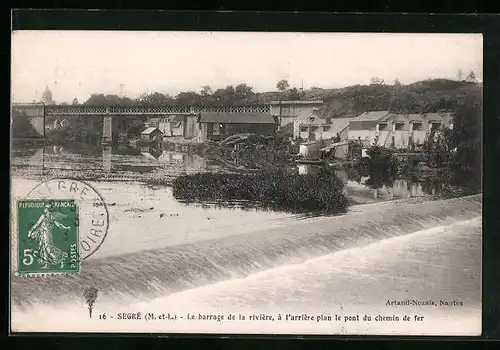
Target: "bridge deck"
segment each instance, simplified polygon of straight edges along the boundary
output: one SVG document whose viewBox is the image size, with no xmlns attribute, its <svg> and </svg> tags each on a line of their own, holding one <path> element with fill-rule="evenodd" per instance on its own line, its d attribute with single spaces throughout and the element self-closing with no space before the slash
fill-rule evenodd
<svg viewBox="0 0 500 350">
<path fill-rule="evenodd" d="M 107 107 L 79 106 L 45 106 L 45 116 L 80 116 L 84 115 L 101 116 L 107 115 L 116 116 L 133 116 L 144 115 L 148 116 L 155 115 L 161 116 L 162 115 L 179 114 L 188 115 L 197 114 L 205 112 L 247 113 L 270 113 L 270 105 L 234 106 L 167 106 L 154 107 L 144 106 L 133 106 L 127 107 L 123 106 Z"/>
</svg>

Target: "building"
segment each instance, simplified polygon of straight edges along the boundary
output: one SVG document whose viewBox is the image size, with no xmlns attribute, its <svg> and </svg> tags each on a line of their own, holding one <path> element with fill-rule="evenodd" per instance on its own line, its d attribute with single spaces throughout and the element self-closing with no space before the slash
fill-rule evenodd
<svg viewBox="0 0 500 350">
<path fill-rule="evenodd" d="M 322 118 L 318 115 L 318 111 L 315 109 L 311 115 L 298 117 L 294 122 L 293 135 L 294 139 L 300 138 L 304 140 L 324 140 L 333 139 L 338 136 L 340 137 L 340 141 L 347 140 L 348 136 L 347 130 L 348 130 L 349 123 L 352 118 Z"/>
<path fill-rule="evenodd" d="M 186 138 L 192 138 L 196 137 L 198 132 L 197 123 L 198 115 L 193 114 L 191 115 L 174 115 L 159 117 L 149 117 L 144 124 L 145 128 L 154 127 L 158 128 L 166 137 L 178 136 Z"/>
<path fill-rule="evenodd" d="M 450 112 L 436 113 L 412 114 L 402 114 L 392 113 L 388 111 L 369 111 L 363 113 L 350 121 L 348 128 L 348 139 L 352 140 L 356 140 L 360 139 L 373 145 L 376 144 L 381 146 L 405 149 L 422 145 L 430 134 L 432 130 L 436 130 L 442 126 L 446 127 L 453 128 L 453 116 Z"/>
<path fill-rule="evenodd" d="M 43 93 L 42 92 L 41 102 L 47 105 L 51 105 L 55 104 L 54 100 L 53 99 L 52 93 L 48 87 L 47 85 L 46 87 Z"/>
<path fill-rule="evenodd" d="M 145 141 L 158 141 L 162 139 L 163 135 L 161 131 L 158 128 L 154 127 L 147 127 L 141 134 L 141 139 Z"/>
<path fill-rule="evenodd" d="M 199 143 L 209 140 L 221 140 L 232 135 L 243 133 L 253 133 L 263 135 L 273 135 L 277 129 L 278 125 L 277 119 L 268 113 L 253 113 L 203 112 L 198 116 L 197 127 L 197 135 Z"/>
<path fill-rule="evenodd" d="M 159 125 L 161 120 L 167 118 L 165 117 L 148 117 L 146 121 L 144 123 L 144 127 L 149 128 L 159 128 Z"/>
<path fill-rule="evenodd" d="M 271 115 L 277 117 L 279 122 L 280 126 L 284 126 L 294 122 L 297 118 L 306 117 L 312 115 L 314 110 L 319 108 L 324 105 L 322 100 L 316 100 L 310 101 L 297 100 L 293 101 L 271 101 L 270 111 Z"/>
<path fill-rule="evenodd" d="M 184 122 L 185 117 L 182 115 L 172 115 L 167 117 L 161 118 L 158 123 L 158 129 L 162 132 L 164 136 L 184 136 Z"/>
</svg>

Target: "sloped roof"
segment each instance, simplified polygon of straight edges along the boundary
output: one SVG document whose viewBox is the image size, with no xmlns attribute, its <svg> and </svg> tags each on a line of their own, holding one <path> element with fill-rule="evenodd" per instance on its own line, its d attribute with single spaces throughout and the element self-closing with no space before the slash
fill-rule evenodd
<svg viewBox="0 0 500 350">
<path fill-rule="evenodd" d="M 330 123 L 326 118 L 322 118 L 317 115 L 312 115 L 308 116 L 303 116 L 296 119 L 296 122 L 300 124 L 307 124 L 305 125 L 314 124 L 320 124 L 326 126 L 331 126 L 335 131 L 339 132 L 343 130 L 348 127 L 349 123 L 354 118 L 330 118 Z"/>
<path fill-rule="evenodd" d="M 410 113 L 405 115 L 406 119 L 413 122 L 418 121 L 424 121 L 424 119 L 425 119 L 423 114 L 415 113 Z"/>
<path fill-rule="evenodd" d="M 377 121 L 381 121 L 385 119 L 389 116 L 389 111 L 367 111 L 356 117 L 351 120 L 354 121 L 372 121 L 376 122 Z"/>
<path fill-rule="evenodd" d="M 348 126 L 350 122 L 353 118 L 332 118 L 331 121 L 331 125 L 333 130 L 339 132 L 343 130 Z"/>
<path fill-rule="evenodd" d="M 453 117 L 453 116 L 451 112 L 444 112 L 442 113 L 429 113 L 425 114 L 427 120 L 436 120 L 449 119 Z"/>
<path fill-rule="evenodd" d="M 276 124 L 274 117 L 269 113 L 240 113 L 218 112 L 201 112 L 200 115 L 200 122 L 219 123 L 233 123 L 256 124 Z"/>
<path fill-rule="evenodd" d="M 160 132 L 161 134 L 161 132 L 158 128 L 154 127 L 150 127 L 146 128 L 144 131 L 143 130 L 141 134 L 144 135 L 148 135 L 155 131 L 156 130 Z"/>
</svg>

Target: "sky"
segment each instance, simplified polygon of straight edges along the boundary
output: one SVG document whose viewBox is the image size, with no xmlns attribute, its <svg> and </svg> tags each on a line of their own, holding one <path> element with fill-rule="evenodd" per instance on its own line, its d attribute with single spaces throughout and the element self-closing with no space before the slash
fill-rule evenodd
<svg viewBox="0 0 500 350">
<path fill-rule="evenodd" d="M 431 78 L 457 79 L 459 69 L 466 74 L 472 70 L 478 80 L 482 81 L 483 45 L 482 34 L 309 33 L 221 32 L 183 32 L 83 31 L 17 31 L 12 33 L 12 101 L 17 102 L 39 101 L 46 86 L 51 90 L 54 101 L 71 103 L 75 97 L 82 103 L 93 93 L 120 94 L 133 98 L 156 91 L 174 96 L 181 91 L 199 91 L 205 84 L 215 89 L 244 82 L 252 86 L 256 92 L 276 91 L 276 82 L 286 78 L 292 86 L 307 89 L 312 87 L 335 88 L 358 84 L 369 84 L 371 77 L 380 77 L 390 84 L 397 78 L 404 84 Z"/>
</svg>

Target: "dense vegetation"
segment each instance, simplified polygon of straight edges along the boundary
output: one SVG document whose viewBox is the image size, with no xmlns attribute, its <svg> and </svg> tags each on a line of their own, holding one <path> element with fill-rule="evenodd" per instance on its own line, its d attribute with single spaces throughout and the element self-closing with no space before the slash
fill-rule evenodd
<svg viewBox="0 0 500 350">
<path fill-rule="evenodd" d="M 314 87 L 303 91 L 296 88 L 290 88 L 284 80 L 277 83 L 278 91 L 264 92 L 255 92 L 253 87 L 244 83 L 234 86 L 229 86 L 212 91 L 211 87 L 203 86 L 199 92 L 193 91 L 182 92 L 174 97 L 157 92 L 143 95 L 136 99 L 114 95 L 94 94 L 82 104 L 87 105 L 152 105 L 173 104 L 177 105 L 232 104 L 242 105 L 247 104 L 263 104 L 278 100 L 295 100 L 299 99 L 312 100 L 323 100 L 325 104 L 323 110 L 323 116 L 353 116 L 358 115 L 367 110 L 389 110 L 418 113 L 423 112 L 445 110 L 454 110 L 466 96 L 480 100 L 481 96 L 481 86 L 473 82 L 449 80 L 445 79 L 434 79 L 403 85 L 396 83 L 392 85 L 380 84 L 358 85 L 337 89 L 326 89 Z"/>
<path fill-rule="evenodd" d="M 334 213 L 344 211 L 348 204 L 347 198 L 343 193 L 344 184 L 333 172 L 326 169 L 315 174 L 301 175 L 283 170 L 272 169 L 253 174 L 226 174 L 204 173 L 182 176 L 175 179 L 173 185 L 173 193 L 176 199 L 190 202 L 195 201 L 225 202 L 235 200 L 257 203 L 266 208 L 294 212 L 317 212 Z"/>
<path fill-rule="evenodd" d="M 439 130 L 436 134 L 429 138 L 424 145 L 424 149 L 427 159 L 431 166 L 437 167 L 442 169 L 440 176 L 444 181 L 452 186 L 458 186 L 465 189 L 465 191 L 474 193 L 480 191 L 481 187 L 482 171 L 482 160 L 481 153 L 482 140 L 481 136 L 482 130 L 482 107 L 480 101 L 470 96 L 462 100 L 455 110 L 454 117 L 454 127 L 452 130 L 448 129 Z"/>
<path fill-rule="evenodd" d="M 374 81 L 369 85 L 358 85 L 337 89 L 312 88 L 304 91 L 289 86 L 287 81 L 278 82 L 276 91 L 259 93 L 246 83 L 213 90 L 208 86 L 203 86 L 199 92 L 193 91 L 182 92 L 174 97 L 157 92 L 143 95 L 137 99 L 113 95 L 93 94 L 83 105 L 152 105 L 173 104 L 178 105 L 229 104 L 240 105 L 244 104 L 267 103 L 273 100 L 287 100 L 302 99 L 311 100 L 320 99 L 324 101 L 321 115 L 333 117 L 353 117 L 367 110 L 391 110 L 396 112 L 417 113 L 447 110 L 455 114 L 454 130 L 445 130 L 427 141 L 424 147 L 430 165 L 444 169 L 441 176 L 453 184 L 470 186 L 477 190 L 481 184 L 481 156 L 482 86 L 473 80 L 463 81 L 440 79 L 434 79 L 403 85 L 396 81 L 393 85 L 385 84 L 381 81 Z M 73 118 L 70 125 L 61 130 L 56 130 L 49 137 L 55 140 L 60 139 L 66 141 L 88 141 L 100 139 L 101 121 L 89 127 L 82 118 Z M 13 131 L 24 131 L 26 135 L 32 134 L 33 128 L 26 118 L 14 118 Z M 377 176 L 372 176 L 375 188 L 381 183 L 389 182 L 394 166 L 391 162 L 390 171 L 376 171 Z M 380 164 L 372 160 L 372 170 L 376 168 L 382 169 L 387 160 L 384 149 L 371 149 L 374 159 L 380 159 Z M 266 153 L 261 143 L 246 142 L 244 147 L 236 153 Z M 140 134 L 142 124 L 140 123 L 127 130 L 130 137 Z M 274 142 L 273 147 L 281 146 L 282 142 Z"/>
<path fill-rule="evenodd" d="M 407 85 L 358 85 L 335 90 L 313 89 L 305 94 L 308 99 L 320 98 L 326 102 L 323 111 L 323 116 L 335 117 L 339 116 L 354 117 L 366 111 L 373 110 L 390 110 L 395 112 L 412 113 L 435 112 L 444 110 L 451 111 L 456 110 L 465 98 L 470 98 L 480 102 L 482 86 L 474 83 L 454 81 L 443 79 L 434 79 Z"/>
</svg>

